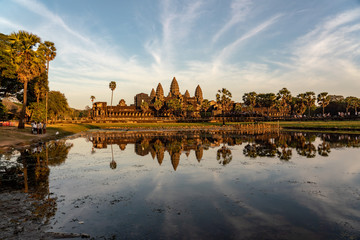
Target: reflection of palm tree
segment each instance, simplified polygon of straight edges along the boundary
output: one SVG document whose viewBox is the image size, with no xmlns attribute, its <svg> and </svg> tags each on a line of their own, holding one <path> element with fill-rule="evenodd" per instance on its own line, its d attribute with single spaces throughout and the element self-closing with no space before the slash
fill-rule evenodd
<svg viewBox="0 0 360 240">
<path fill-rule="evenodd" d="M 288 148 L 290 149 L 283 148 L 282 149 L 277 151 L 277 154 L 280 160 L 285 160 L 287 161 L 291 159 L 292 155 L 292 149 Z"/>
<path fill-rule="evenodd" d="M 278 146 L 282 149 L 278 150 L 277 149 L 277 154 L 280 160 L 285 160 L 287 161 L 291 159 L 292 155 L 292 149 L 288 147 L 288 141 L 290 145 L 291 140 L 290 136 L 286 135 L 280 135 L 280 136 L 277 142 Z"/>
<path fill-rule="evenodd" d="M 256 145 L 254 144 L 248 144 L 244 147 L 243 154 L 246 156 L 252 158 L 256 158 L 257 156 L 257 152 Z"/>
<path fill-rule="evenodd" d="M 325 156 L 323 157 L 329 156 L 327 155 L 331 152 L 330 148 L 330 144 L 324 140 L 323 141 L 320 145 L 319 143 L 318 150 L 318 154 L 321 156 Z"/>
<path fill-rule="evenodd" d="M 219 149 L 217 151 L 217 159 L 219 162 L 219 164 L 225 165 L 229 164 L 232 160 L 232 155 L 231 150 L 224 145 Z"/>
<path fill-rule="evenodd" d="M 111 145 L 112 159 L 111 163 L 110 164 L 110 168 L 112 169 L 116 169 L 117 165 L 116 161 L 114 159 L 113 150 L 112 143 Z"/>
<path fill-rule="evenodd" d="M 296 139 L 300 141 L 297 144 L 296 149 L 299 155 L 304 156 L 305 156 L 308 158 L 312 158 L 316 156 L 316 147 L 311 143 L 315 140 L 315 136 L 306 136 L 306 138 L 302 135 Z"/>
</svg>

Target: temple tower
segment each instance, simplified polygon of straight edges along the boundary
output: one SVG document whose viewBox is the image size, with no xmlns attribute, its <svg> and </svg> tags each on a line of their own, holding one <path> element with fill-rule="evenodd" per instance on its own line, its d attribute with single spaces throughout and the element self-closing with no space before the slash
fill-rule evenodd
<svg viewBox="0 0 360 240">
<path fill-rule="evenodd" d="M 190 95 L 187 89 L 184 95 L 185 98 L 190 98 Z"/>
<path fill-rule="evenodd" d="M 170 94 L 171 92 L 170 96 L 178 96 L 180 95 L 179 86 L 177 81 L 175 77 L 174 77 L 171 83 L 170 90 Z"/>
<path fill-rule="evenodd" d="M 150 94 L 150 98 L 153 99 L 156 95 L 156 93 L 153 87 Z"/>
<path fill-rule="evenodd" d="M 161 83 L 159 83 L 156 90 L 156 97 L 160 99 L 163 99 L 164 97 L 164 91 L 162 86 Z"/>
<path fill-rule="evenodd" d="M 197 99 L 198 103 L 201 103 L 203 99 L 203 96 L 202 91 L 200 86 L 199 85 L 196 87 L 195 94 L 195 98 Z"/>
</svg>

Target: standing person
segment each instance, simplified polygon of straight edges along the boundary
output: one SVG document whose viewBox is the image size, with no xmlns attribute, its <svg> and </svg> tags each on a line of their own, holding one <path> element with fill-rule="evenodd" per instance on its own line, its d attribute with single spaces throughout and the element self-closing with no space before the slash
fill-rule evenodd
<svg viewBox="0 0 360 240">
<path fill-rule="evenodd" d="M 33 135 L 35 130 L 35 125 L 33 120 L 31 123 L 31 131 Z"/>
<path fill-rule="evenodd" d="M 38 127 L 37 125 L 38 129 L 38 134 L 41 134 L 42 132 L 42 126 L 41 122 L 38 122 Z"/>
<path fill-rule="evenodd" d="M 34 125 L 34 134 L 38 134 L 37 122 L 35 120 Z"/>
<path fill-rule="evenodd" d="M 43 134 L 46 134 L 46 123 L 43 123 Z"/>
</svg>

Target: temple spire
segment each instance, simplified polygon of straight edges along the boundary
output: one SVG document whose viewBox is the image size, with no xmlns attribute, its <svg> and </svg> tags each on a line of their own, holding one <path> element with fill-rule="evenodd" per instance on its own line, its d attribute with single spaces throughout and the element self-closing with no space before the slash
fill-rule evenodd
<svg viewBox="0 0 360 240">
<path fill-rule="evenodd" d="M 180 95 L 179 86 L 177 81 L 175 77 L 174 77 L 171 83 L 170 90 L 170 92 L 172 96 L 176 96 Z"/>
</svg>

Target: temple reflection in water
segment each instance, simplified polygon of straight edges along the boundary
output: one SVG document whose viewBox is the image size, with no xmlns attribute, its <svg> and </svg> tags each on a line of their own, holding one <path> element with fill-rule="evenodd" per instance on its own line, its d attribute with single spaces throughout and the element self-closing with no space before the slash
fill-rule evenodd
<svg viewBox="0 0 360 240">
<path fill-rule="evenodd" d="M 226 165 L 230 163 L 232 159 L 231 146 L 239 145 L 243 145 L 243 155 L 250 158 L 263 157 L 276 157 L 281 160 L 289 161 L 295 152 L 299 155 L 308 158 L 313 158 L 317 154 L 324 157 L 328 156 L 331 152 L 331 148 L 348 147 L 360 147 L 360 137 L 356 135 L 299 133 L 292 132 L 279 134 L 273 133 L 254 135 L 246 135 L 235 132 L 227 132 L 209 133 L 205 131 L 193 132 L 179 132 L 175 131 L 159 132 L 129 132 L 108 132 L 95 132 L 86 136 L 92 143 L 95 149 L 107 148 L 107 145 L 118 145 L 121 151 L 126 149 L 127 144 L 135 144 L 135 153 L 140 156 L 146 156 L 150 154 L 153 159 L 157 159 L 160 166 L 162 164 L 166 152 L 169 154 L 174 171 L 179 165 L 181 153 L 185 153 L 187 157 L 194 150 L 197 161 L 200 162 L 203 157 L 203 151 L 212 148 L 218 148 L 216 160 L 217 159 L 221 165 Z"/>
</svg>

